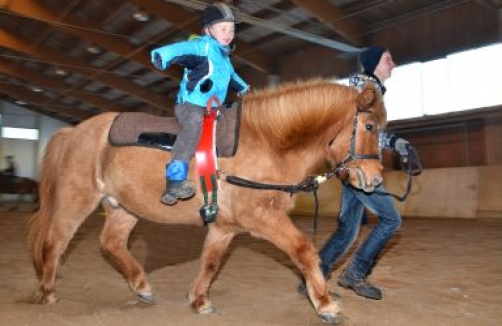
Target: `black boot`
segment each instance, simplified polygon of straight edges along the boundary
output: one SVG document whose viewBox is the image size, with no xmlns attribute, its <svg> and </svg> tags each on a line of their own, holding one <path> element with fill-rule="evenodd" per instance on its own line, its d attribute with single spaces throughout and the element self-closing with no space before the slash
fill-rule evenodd
<svg viewBox="0 0 502 326">
<path fill-rule="evenodd" d="M 165 204 L 171 206 L 177 203 L 179 199 L 183 200 L 188 199 L 194 196 L 196 191 L 195 186 L 192 182 L 185 180 L 166 180 L 167 184 L 166 185 L 166 189 L 162 195 L 160 201 Z"/>
<path fill-rule="evenodd" d="M 350 263 L 348 267 L 343 271 L 338 280 L 338 284 L 343 287 L 352 289 L 355 293 L 359 295 L 370 299 L 377 300 L 382 299 L 382 294 L 381 290 L 366 281 L 367 274 L 372 264 L 360 260 L 355 257 Z"/>
</svg>

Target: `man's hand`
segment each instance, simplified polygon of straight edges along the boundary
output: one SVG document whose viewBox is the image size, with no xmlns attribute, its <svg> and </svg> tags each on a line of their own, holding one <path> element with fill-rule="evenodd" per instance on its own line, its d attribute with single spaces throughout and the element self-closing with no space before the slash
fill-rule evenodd
<svg viewBox="0 0 502 326">
<path fill-rule="evenodd" d="M 406 140 L 402 138 L 397 138 L 394 143 L 394 148 L 398 153 L 399 151 L 400 156 L 405 157 L 407 157 L 409 154 L 409 142 Z"/>
</svg>

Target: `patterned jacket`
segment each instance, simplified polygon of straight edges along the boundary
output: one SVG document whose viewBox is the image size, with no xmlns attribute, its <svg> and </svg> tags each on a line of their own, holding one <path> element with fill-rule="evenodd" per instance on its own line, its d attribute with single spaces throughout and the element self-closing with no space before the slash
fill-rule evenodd
<svg viewBox="0 0 502 326">
<path fill-rule="evenodd" d="M 370 75 L 362 73 L 358 73 L 351 75 L 349 78 L 349 85 L 354 86 L 358 89 L 359 93 L 362 89 L 365 83 L 369 81 L 374 83 L 382 95 L 384 95 L 386 91 L 386 89 L 382 83 L 380 81 L 375 75 Z"/>
<path fill-rule="evenodd" d="M 357 73 L 349 76 L 349 84 L 357 88 L 359 92 L 361 92 L 365 83 L 368 82 L 373 82 L 382 95 L 385 95 L 386 89 L 384 86 L 376 76 L 362 73 Z M 379 130 L 379 146 L 380 150 L 395 150 L 399 152 L 401 156 L 409 154 L 405 149 L 401 150 L 401 148 L 397 149 L 396 146 L 396 142 L 399 138 L 393 133 L 390 134 L 383 130 Z"/>
</svg>

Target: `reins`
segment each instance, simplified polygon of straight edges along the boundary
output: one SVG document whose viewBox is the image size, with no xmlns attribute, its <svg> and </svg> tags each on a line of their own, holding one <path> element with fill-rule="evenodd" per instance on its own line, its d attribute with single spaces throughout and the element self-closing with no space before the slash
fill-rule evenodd
<svg viewBox="0 0 502 326">
<path fill-rule="evenodd" d="M 339 171 L 346 168 L 340 166 L 325 173 L 321 175 L 315 176 L 310 176 L 301 182 L 296 184 L 273 184 L 263 183 L 242 178 L 232 175 L 227 176 L 225 179 L 228 183 L 238 186 L 248 188 L 260 190 L 273 190 L 285 192 L 289 193 L 292 195 L 298 192 L 309 192 L 316 191 L 320 184 L 331 178 L 339 173 Z"/>
<path fill-rule="evenodd" d="M 272 190 L 286 192 L 292 195 L 299 192 L 312 192 L 314 199 L 314 217 L 313 221 L 312 234 L 315 234 L 317 228 L 317 224 L 319 205 L 317 193 L 320 184 L 335 176 L 338 176 L 342 171 L 346 171 L 348 169 L 345 165 L 345 160 L 344 163 L 329 171 L 321 175 L 308 177 L 301 182 L 296 184 L 273 184 L 263 183 L 238 177 L 234 175 L 225 176 L 225 181 L 236 186 L 260 190 Z"/>
<path fill-rule="evenodd" d="M 408 156 L 401 156 L 400 161 L 401 170 L 405 172 L 408 176 L 408 180 L 404 194 L 400 196 L 396 194 L 386 191 L 382 191 L 378 189 L 375 189 L 374 193 L 380 195 L 390 196 L 395 198 L 399 201 L 402 202 L 406 199 L 409 194 L 411 190 L 412 182 L 412 177 L 417 176 L 422 173 L 422 165 L 417 151 L 412 146 L 408 144 L 407 146 Z"/>
</svg>

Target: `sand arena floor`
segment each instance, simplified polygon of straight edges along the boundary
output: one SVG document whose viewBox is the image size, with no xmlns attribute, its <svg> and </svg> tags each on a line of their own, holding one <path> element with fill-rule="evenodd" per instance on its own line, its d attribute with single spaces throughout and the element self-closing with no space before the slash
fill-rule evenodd
<svg viewBox="0 0 502 326">
<path fill-rule="evenodd" d="M 186 303 L 186 292 L 198 269 L 198 260 L 206 230 L 202 228 L 178 226 L 167 226 L 140 221 L 130 240 L 131 250 L 148 272 L 157 300 L 157 305 L 150 306 L 137 302 L 121 275 L 100 253 L 98 238 L 104 216 L 98 213 L 91 216 L 78 231 L 67 252 L 58 282 L 59 303 L 49 306 L 29 304 L 29 300 L 36 284 L 35 275 L 25 246 L 26 224 L 31 214 L 29 207 L 22 207 L 10 212 L 7 206 L 0 209 L 0 325 L 90 325 L 124 326 L 179 325 L 224 326 L 279 325 L 323 325 L 306 299 L 295 291 L 300 278 L 297 269 L 283 253 L 267 242 L 244 235 L 236 237 L 222 268 L 211 289 L 211 298 L 218 311 L 214 315 L 202 316 L 194 314 Z M 389 246 L 369 279 L 384 290 L 384 300 L 372 302 L 336 285 L 336 278 L 344 265 L 336 269 L 328 286 L 341 295 L 344 325 L 404 325 L 408 326 L 439 325 L 502 325 L 502 222 L 485 220 L 421 219 L 405 217 L 402 228 Z M 319 248 L 336 226 L 336 219 L 324 217 L 319 220 L 319 228 L 314 239 Z M 310 237 L 311 219 L 296 217 L 293 221 Z M 361 235 L 365 235 L 374 222 L 362 227 Z"/>
</svg>

